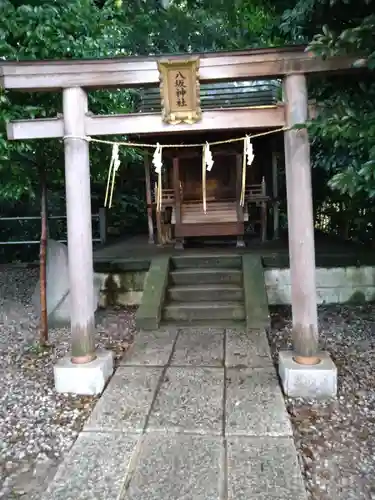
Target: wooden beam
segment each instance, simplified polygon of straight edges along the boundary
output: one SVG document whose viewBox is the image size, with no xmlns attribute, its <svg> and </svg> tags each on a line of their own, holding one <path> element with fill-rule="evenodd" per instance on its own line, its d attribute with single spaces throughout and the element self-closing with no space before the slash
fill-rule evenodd
<svg viewBox="0 0 375 500">
<path fill-rule="evenodd" d="M 159 85 L 159 74 L 157 68 L 157 57 L 122 58 L 89 60 L 3 62 L 0 66 L 0 87 L 17 90 L 38 91 L 50 91 L 75 86 L 79 86 L 87 88 L 134 87 L 144 85 Z M 266 78 L 279 77 L 295 73 L 310 73 L 339 71 L 351 69 L 356 58 L 352 57 L 335 57 L 324 60 L 304 51 L 304 47 L 285 47 L 277 49 L 254 49 L 239 52 L 198 54 L 200 58 L 200 79 L 201 83 L 248 79 L 262 77 Z M 186 54 L 176 56 L 169 56 L 171 60 L 186 59 Z"/>
<path fill-rule="evenodd" d="M 54 118 L 20 120 L 15 120 L 7 123 L 6 127 L 8 140 L 42 139 L 43 138 L 62 138 L 64 135 L 64 121 L 63 117 L 56 117 Z"/>
<path fill-rule="evenodd" d="M 86 116 L 86 131 L 88 135 L 95 136 L 117 134 L 125 135 L 152 134 L 170 134 L 176 132 L 187 132 L 220 130 L 237 129 L 259 129 L 277 127 L 281 127 L 285 125 L 285 116 L 284 107 L 282 105 L 273 107 L 259 108 L 217 109 L 203 112 L 202 118 L 199 122 L 192 124 L 184 124 L 172 125 L 162 122 L 160 113 L 137 114 L 104 116 Z"/>
<path fill-rule="evenodd" d="M 77 60 L 13 61 L 0 63 L 0 87 L 22 90 L 54 90 L 73 85 L 78 85 L 95 88 L 105 85 L 119 87 L 123 86 L 159 84 L 159 76 L 157 68 L 158 57 L 150 56 L 146 57 L 129 57 L 89 60 L 85 59 Z M 272 61 L 281 57 L 300 58 L 302 53 L 306 56 L 304 46 L 293 47 L 262 49 L 253 49 L 246 51 L 229 52 L 197 53 L 201 60 L 201 79 L 204 78 L 204 71 L 206 67 L 212 72 L 220 68 L 230 65 L 246 64 L 265 61 Z M 166 56 L 172 60 L 186 58 L 186 54 Z"/>
<path fill-rule="evenodd" d="M 200 60 L 204 61 L 203 66 L 211 66 L 224 65 L 229 63 L 233 64 L 245 57 L 250 57 L 252 61 L 274 60 L 282 58 L 297 59 L 301 58 L 301 55 L 308 56 L 312 54 L 306 51 L 306 45 L 263 48 L 255 48 L 243 50 L 229 51 L 198 52 L 191 54 L 182 53 L 178 54 L 163 54 L 159 56 L 125 56 L 109 58 L 87 59 L 36 60 L 36 61 L 25 60 L 17 61 L 2 61 L 0 68 L 7 68 L 5 73 L 14 75 L 25 74 L 33 75 L 38 68 L 43 74 L 62 74 L 68 70 L 75 73 L 86 72 L 90 69 L 96 69 L 101 68 L 105 65 L 107 71 L 114 71 L 123 70 L 126 64 L 129 71 L 147 70 L 154 69 L 154 65 L 160 58 L 173 60 L 184 59 L 188 56 L 199 56 Z"/>
<path fill-rule="evenodd" d="M 175 227 L 176 239 L 180 238 L 181 239 L 189 237 L 199 237 L 203 236 L 207 237 L 216 236 L 236 236 L 244 234 L 244 224 L 240 222 L 225 222 L 207 223 L 197 222 L 193 224 L 183 223 Z"/>
<path fill-rule="evenodd" d="M 288 224 L 291 284 L 293 327 L 293 342 L 296 356 L 306 359 L 312 359 L 317 355 L 318 347 L 318 326 L 315 269 L 314 229 L 310 156 L 310 150 L 307 129 L 293 129 L 285 132 L 285 150 Z M 287 122 L 289 126 L 306 122 L 308 110 L 306 77 L 302 75 L 289 75 L 285 81 L 285 90 L 287 102 Z"/>
<path fill-rule="evenodd" d="M 87 114 L 85 118 L 85 134 L 91 136 L 116 135 L 162 134 L 169 134 L 177 132 L 185 132 L 240 129 L 251 129 L 276 128 L 285 126 L 285 114 L 283 105 L 273 107 L 261 108 L 216 109 L 204 112 L 201 121 L 191 125 L 186 124 L 172 125 L 166 124 L 162 121 L 160 113 L 95 116 Z M 62 118 L 52 118 L 50 119 L 18 120 L 7 123 L 7 134 L 9 140 L 22 140 L 26 139 L 64 137 L 64 126 Z"/>
<path fill-rule="evenodd" d="M 94 312 L 94 284 L 92 238 L 91 207 L 89 145 L 84 139 L 65 139 L 65 173 L 69 267 L 71 322 L 72 346 L 72 361 L 78 363 L 86 363 L 95 358 L 95 350 L 94 333 L 95 329 Z M 85 127 L 84 119 L 87 109 L 87 95 L 81 88 L 70 88 L 63 91 L 64 129 L 65 135 L 83 136 Z"/>
</svg>

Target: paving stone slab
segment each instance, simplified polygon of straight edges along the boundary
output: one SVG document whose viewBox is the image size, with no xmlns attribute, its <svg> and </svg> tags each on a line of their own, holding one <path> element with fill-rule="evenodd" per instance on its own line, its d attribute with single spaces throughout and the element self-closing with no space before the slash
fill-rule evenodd
<svg viewBox="0 0 375 500">
<path fill-rule="evenodd" d="M 120 361 L 120 365 L 141 365 L 162 366 L 168 363 L 177 334 L 177 329 L 173 328 L 167 330 L 143 331 L 139 332 L 136 336 L 133 345 Z"/>
<path fill-rule="evenodd" d="M 226 358 L 225 362 L 227 367 L 245 367 L 254 368 L 269 367 L 273 366 L 270 350 L 266 333 L 264 329 L 258 330 L 238 331 L 230 329 L 226 329 Z"/>
<path fill-rule="evenodd" d="M 223 353 L 224 329 L 202 329 L 198 330 L 186 329 L 182 329 L 179 333 L 171 363 L 173 365 L 214 366 L 218 367 L 223 366 Z"/>
<path fill-rule="evenodd" d="M 172 434 L 166 435 L 157 433 L 146 435 L 139 458 L 138 465 L 131 480 L 124 500 L 217 500 L 221 499 L 222 479 L 223 448 L 220 437 L 213 437 Z"/>
<path fill-rule="evenodd" d="M 217 368 L 186 368 L 170 367 L 167 371 L 156 400 L 149 421 L 149 430 L 167 430 L 175 432 L 183 432 L 220 434 L 222 430 L 224 377 L 224 370 Z"/>
<path fill-rule="evenodd" d="M 94 409 L 88 421 L 84 426 L 84 430 L 89 431 L 97 430 L 102 431 L 109 431 L 140 432 L 142 431 L 154 397 L 156 389 L 162 373 L 163 368 L 133 367 L 119 367 L 104 392 Z"/>
<path fill-rule="evenodd" d="M 242 438 L 229 438 L 228 443 L 228 485 L 229 493 L 228 498 L 232 500 L 307 500 L 307 496 L 298 462 L 296 449 L 292 438 L 278 437 Z"/>
<path fill-rule="evenodd" d="M 128 467 L 133 453 L 137 446 L 138 438 L 134 436 L 128 436 L 111 433 L 81 433 L 66 458 L 59 468 L 54 478 L 41 500 L 94 500 L 98 499 L 113 500 L 118 500 L 125 483 Z"/>
<path fill-rule="evenodd" d="M 273 436 L 292 436 L 291 426 L 278 380 L 274 369 L 234 369 L 227 369 L 226 410 L 226 435 Z"/>
</svg>

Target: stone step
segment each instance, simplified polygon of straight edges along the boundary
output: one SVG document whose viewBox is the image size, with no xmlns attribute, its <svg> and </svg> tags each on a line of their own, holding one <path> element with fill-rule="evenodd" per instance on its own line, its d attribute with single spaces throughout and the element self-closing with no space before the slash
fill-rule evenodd
<svg viewBox="0 0 375 500">
<path fill-rule="evenodd" d="M 215 254 L 211 255 L 199 254 L 194 254 L 192 255 L 180 255 L 172 258 L 172 268 L 177 269 L 182 269 L 191 268 L 195 269 L 208 268 L 214 269 L 218 268 L 235 269 L 242 269 L 242 259 L 241 255 L 231 254 Z"/>
<path fill-rule="evenodd" d="M 219 319 L 194 320 L 190 321 L 179 320 L 177 321 L 166 321 L 163 319 L 160 324 L 160 328 L 164 328 L 166 330 L 169 328 L 193 328 L 195 329 L 200 328 L 204 330 L 212 328 L 219 329 L 230 329 L 243 331 L 246 330 L 246 322 L 241 320 Z"/>
<path fill-rule="evenodd" d="M 245 311 L 242 303 L 233 301 L 234 302 L 190 302 L 186 303 L 182 302 L 172 302 L 166 305 L 163 312 L 163 320 L 168 321 L 184 321 L 189 322 L 201 320 L 228 320 L 241 321 L 245 320 Z"/>
<path fill-rule="evenodd" d="M 172 286 L 167 289 L 167 299 L 174 301 L 186 302 L 197 301 L 243 301 L 244 297 L 243 290 L 239 285 L 233 284 L 205 284 L 201 285 L 194 285 Z"/>
<path fill-rule="evenodd" d="M 226 283 L 229 284 L 235 284 L 242 285 L 242 270 L 223 268 L 217 269 L 181 269 L 170 272 L 170 285 L 188 285 Z"/>
</svg>

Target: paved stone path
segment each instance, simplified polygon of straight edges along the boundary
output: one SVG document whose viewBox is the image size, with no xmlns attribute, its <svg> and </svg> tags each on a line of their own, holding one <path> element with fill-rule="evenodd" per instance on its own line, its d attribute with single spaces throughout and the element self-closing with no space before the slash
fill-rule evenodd
<svg viewBox="0 0 375 500">
<path fill-rule="evenodd" d="M 57 473 L 44 498 L 50 500 L 255 500 L 307 500 L 299 467 L 290 424 L 264 332 L 211 329 L 185 329 L 141 333 L 115 373 L 79 437 Z"/>
</svg>

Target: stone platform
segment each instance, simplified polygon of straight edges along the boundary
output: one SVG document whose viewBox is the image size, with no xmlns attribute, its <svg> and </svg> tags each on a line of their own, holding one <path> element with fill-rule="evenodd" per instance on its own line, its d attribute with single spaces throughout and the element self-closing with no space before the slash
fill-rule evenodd
<svg viewBox="0 0 375 500">
<path fill-rule="evenodd" d="M 228 329 L 182 329 L 140 332 L 131 350 L 122 361 L 73 447 L 58 471 L 43 500 L 91 499 L 122 500 L 178 500 L 307 500 L 293 439 L 291 426 L 270 354 L 265 331 L 255 330 L 246 332 Z"/>
</svg>

